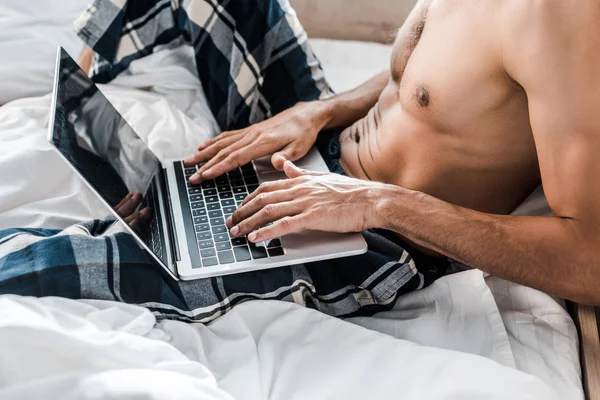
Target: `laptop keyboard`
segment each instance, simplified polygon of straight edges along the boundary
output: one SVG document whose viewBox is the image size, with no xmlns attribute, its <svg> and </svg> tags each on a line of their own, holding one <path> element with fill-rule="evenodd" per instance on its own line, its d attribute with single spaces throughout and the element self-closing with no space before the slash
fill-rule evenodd
<svg viewBox="0 0 600 400">
<path fill-rule="evenodd" d="M 230 237 L 225 221 L 237 208 L 246 196 L 258 188 L 259 183 L 254 166 L 250 163 L 214 179 L 204 181 L 199 185 L 192 185 L 187 179 L 197 171 L 196 167 L 183 167 L 183 172 L 187 187 L 189 202 L 198 246 L 203 267 L 207 267 L 284 255 L 285 252 L 281 245 L 281 241 L 278 237 L 267 242 L 253 243 L 249 242 L 246 237 Z"/>
</svg>

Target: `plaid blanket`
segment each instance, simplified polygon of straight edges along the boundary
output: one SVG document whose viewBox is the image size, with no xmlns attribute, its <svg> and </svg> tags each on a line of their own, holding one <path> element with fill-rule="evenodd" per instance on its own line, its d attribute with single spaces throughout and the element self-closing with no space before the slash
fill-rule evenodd
<svg viewBox="0 0 600 400">
<path fill-rule="evenodd" d="M 370 250 L 362 255 L 208 279 L 176 282 L 164 274 L 139 247 L 118 221 L 92 221 L 76 225 L 62 231 L 43 229 L 11 229 L 0 232 L 0 293 L 114 300 L 142 305 L 152 310 L 158 317 L 208 323 L 241 302 L 254 299 L 286 300 L 313 307 L 333 316 L 348 316 L 376 312 L 391 306 L 399 294 L 426 286 L 439 276 L 440 270 L 433 265 L 416 265 L 411 256 L 385 232 L 363 231 Z M 230 1 L 226 0 L 96 0 L 75 23 L 78 35 L 96 51 L 91 75 L 96 82 L 106 83 L 128 68 L 131 62 L 156 50 L 158 46 L 181 40 L 195 48 L 198 75 L 211 108 L 223 130 L 242 128 L 265 119 L 301 101 L 308 101 L 329 96 L 331 92 L 319 63 L 308 44 L 306 34 L 287 0 Z"/>
</svg>

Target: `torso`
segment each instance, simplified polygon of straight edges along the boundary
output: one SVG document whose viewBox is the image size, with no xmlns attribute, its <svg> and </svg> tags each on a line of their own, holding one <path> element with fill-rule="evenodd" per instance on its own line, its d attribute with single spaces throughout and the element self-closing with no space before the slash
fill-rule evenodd
<svg viewBox="0 0 600 400">
<path fill-rule="evenodd" d="M 407 22 L 396 42 L 391 62 L 392 79 L 382 93 L 377 104 L 365 118 L 344 131 L 340 137 L 342 166 L 350 176 L 389 183 L 430 194 L 453 204 L 489 213 L 508 214 L 540 183 L 539 168 L 529 119 L 527 98 L 524 90 L 505 73 L 502 62 L 498 4 L 497 0 L 432 0 Z"/>
</svg>

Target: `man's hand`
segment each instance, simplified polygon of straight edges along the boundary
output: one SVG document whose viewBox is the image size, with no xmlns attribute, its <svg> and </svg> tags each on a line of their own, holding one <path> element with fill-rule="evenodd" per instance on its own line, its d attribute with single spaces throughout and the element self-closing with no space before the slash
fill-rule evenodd
<svg viewBox="0 0 600 400">
<path fill-rule="evenodd" d="M 241 236 L 252 232 L 247 238 L 254 243 L 281 236 L 292 232 L 306 229 L 336 232 L 357 232 L 379 226 L 374 206 L 380 190 L 385 185 L 381 183 L 361 180 L 330 173 L 320 173 L 307 171 L 297 167 L 290 161 L 285 161 L 284 170 L 289 179 L 264 183 L 254 192 L 244 199 L 243 203 L 226 222 L 233 236 Z M 272 222 L 270 226 L 264 226 Z"/>
<path fill-rule="evenodd" d="M 294 161 L 305 155 L 313 145 L 320 130 L 328 124 L 327 108 L 323 102 L 314 101 L 305 103 L 299 103 L 293 107 L 269 119 L 241 130 L 223 132 L 218 136 L 198 146 L 198 152 L 184 161 L 187 166 L 195 165 L 208 160 L 190 179 L 191 183 L 197 184 L 204 180 L 214 178 L 258 158 L 272 154 L 272 164 L 277 170 L 282 170 L 284 162 L 288 160 Z"/>
</svg>

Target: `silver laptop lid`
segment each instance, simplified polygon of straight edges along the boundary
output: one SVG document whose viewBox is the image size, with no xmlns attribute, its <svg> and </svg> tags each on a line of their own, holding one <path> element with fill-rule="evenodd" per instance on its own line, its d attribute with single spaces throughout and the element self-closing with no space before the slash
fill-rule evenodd
<svg viewBox="0 0 600 400">
<path fill-rule="evenodd" d="M 163 173 L 159 160 L 69 55 L 59 46 L 57 57 L 57 65 L 49 133 L 49 140 L 68 163 L 111 210 L 115 217 L 119 219 L 136 239 L 171 276 L 175 277 L 169 251 L 169 239 L 164 229 L 163 217 L 159 205 L 164 203 L 163 191 L 165 187 L 161 180 Z M 143 211 L 134 218 L 124 214 L 123 200 L 132 193 L 140 193 L 136 196 L 143 198 L 135 211 Z"/>
</svg>

